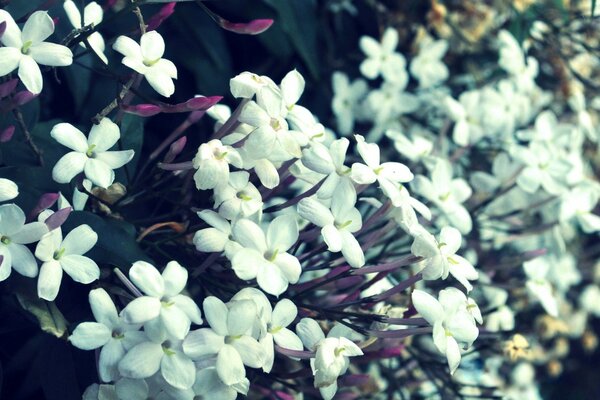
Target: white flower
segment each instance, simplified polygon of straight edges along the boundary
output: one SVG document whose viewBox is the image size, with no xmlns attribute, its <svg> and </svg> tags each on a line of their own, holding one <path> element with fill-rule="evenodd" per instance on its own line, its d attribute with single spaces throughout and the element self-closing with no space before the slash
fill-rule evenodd
<svg viewBox="0 0 600 400">
<path fill-rule="evenodd" d="M 248 172 L 244 171 L 237 171 L 229 174 L 229 180 L 216 186 L 214 190 L 215 208 L 219 207 L 219 214 L 230 220 L 234 220 L 240 217 L 248 217 L 258 212 L 262 209 L 263 204 L 260 192 L 249 180 L 250 176 Z"/>
<path fill-rule="evenodd" d="M 528 147 L 515 147 L 512 152 L 513 156 L 524 164 L 524 168 L 517 178 L 516 182 L 521 189 L 529 193 L 534 193 L 541 187 L 551 194 L 559 194 L 565 191 L 566 176 L 573 167 L 572 163 L 562 156 L 556 146 L 549 142 L 535 141 L 531 141 Z"/>
<path fill-rule="evenodd" d="M 380 150 L 378 145 L 374 143 L 366 143 L 362 135 L 355 135 L 357 142 L 357 150 L 366 164 L 356 163 L 352 165 L 351 177 L 357 184 L 370 184 L 376 181 L 378 182 L 383 193 L 391 200 L 394 205 L 399 205 L 402 199 L 400 195 L 400 183 L 408 182 L 412 180 L 414 176 L 408 167 L 403 164 L 395 162 L 390 162 L 380 163 Z"/>
<path fill-rule="evenodd" d="M 311 170 L 318 173 L 327 175 L 325 180 L 317 192 L 318 197 L 326 199 L 330 198 L 335 194 L 338 187 L 343 180 L 349 181 L 351 169 L 344 165 L 347 150 L 350 143 L 348 139 L 344 138 L 340 138 L 332 142 L 328 147 L 321 143 L 314 142 L 302 152 L 302 164 Z"/>
<path fill-rule="evenodd" d="M 297 210 L 299 215 L 314 224 L 322 228 L 321 234 L 328 247 L 329 251 L 333 252 L 337 252 L 341 251 L 348 263 L 353 267 L 358 268 L 363 266 L 365 262 L 363 250 L 353 234 L 361 229 L 362 225 L 362 218 L 359 210 L 354 207 L 356 200 L 356 193 L 352 184 L 348 182 L 347 184 L 340 184 L 335 196 L 332 197 L 331 206 L 331 211 L 320 202 L 314 198 L 306 198 L 301 200 L 298 204 Z"/>
<path fill-rule="evenodd" d="M 230 400 L 236 400 L 239 394 L 246 396 L 249 390 L 250 382 L 245 378 L 241 381 L 231 385 L 227 385 L 220 379 L 216 367 L 209 367 L 197 371 L 196 381 L 193 387 L 194 394 L 199 396 L 203 399 Z"/>
<path fill-rule="evenodd" d="M 226 256 L 230 259 L 242 246 L 231 239 L 231 225 L 227 220 L 212 210 L 204 210 L 197 213 L 199 217 L 212 227 L 203 229 L 196 232 L 193 238 L 193 242 L 198 251 L 207 252 L 220 252 L 224 251 Z"/>
<path fill-rule="evenodd" d="M 69 183 L 77 174 L 84 172 L 85 176 L 94 184 L 103 188 L 110 186 L 114 182 L 115 175 L 113 170 L 119 168 L 129 162 L 134 156 L 134 150 L 114 151 L 107 151 L 116 144 L 120 137 L 119 127 L 109 119 L 103 118 L 98 125 L 94 125 L 90 131 L 88 138 L 79 130 L 69 123 L 60 123 L 54 126 L 50 135 L 61 144 L 73 150 L 65 155 L 57 162 L 52 171 L 53 179 L 59 183 Z"/>
<path fill-rule="evenodd" d="M 144 340 L 145 335 L 138 330 L 139 326 L 127 324 L 119 317 L 115 306 L 107 292 L 100 287 L 89 292 L 89 301 L 93 314 L 97 322 L 84 322 L 79 324 L 68 339 L 75 347 L 85 350 L 101 348 L 99 355 L 98 368 L 100 379 L 105 382 L 115 381 L 119 376 L 117 368 L 119 362 L 125 354 L 127 350 Z"/>
<path fill-rule="evenodd" d="M 418 290 L 414 290 L 412 296 L 413 305 L 420 315 L 427 320 L 428 323 L 433 326 L 433 340 L 435 345 L 440 352 L 446 355 L 451 374 L 453 374 L 460 362 L 461 356 L 459 342 L 465 343 L 468 348 L 477 338 L 479 332 L 474 320 L 473 316 L 459 306 L 463 304 L 458 291 L 454 291 L 446 292 L 442 290 L 439 296 L 439 301 L 424 291 Z"/>
<path fill-rule="evenodd" d="M 526 287 L 531 294 L 540 301 L 541 305 L 548 314 L 554 317 L 558 317 L 558 304 L 553 292 L 552 286 L 547 279 L 547 277 L 550 267 L 548 260 L 544 257 L 538 257 L 534 259 L 523 263 L 523 268 L 528 279 L 526 283 Z"/>
<path fill-rule="evenodd" d="M 410 72 L 419 82 L 420 88 L 428 88 L 436 86 L 448 78 L 449 72 L 445 64 L 441 61 L 445 54 L 448 48 L 448 43 L 445 39 L 434 41 L 430 36 L 421 41 L 419 45 L 419 53 L 412 61 L 410 65 Z"/>
<path fill-rule="evenodd" d="M 574 188 L 569 192 L 565 196 L 561 203 L 560 216 L 560 221 L 567 221 L 573 219 L 577 221 L 585 233 L 591 233 L 600 231 L 600 216 L 592 213 L 597 203 L 600 194 L 597 189 L 589 185 L 581 185 Z"/>
<path fill-rule="evenodd" d="M 267 331 L 264 337 L 260 341 L 265 353 L 265 361 L 262 367 L 263 371 L 269 373 L 272 368 L 274 360 L 274 350 L 273 341 L 282 348 L 300 351 L 303 347 L 302 341 L 294 332 L 287 328 L 295 319 L 297 315 L 297 308 L 291 300 L 287 299 L 283 299 L 275 305 L 272 313 L 271 318 L 267 326 Z"/>
<path fill-rule="evenodd" d="M 361 37 L 359 44 L 362 51 L 369 57 L 363 61 L 360 66 L 360 70 L 363 75 L 370 79 L 375 79 L 381 74 L 386 81 L 393 82 L 404 87 L 409 79 L 405 69 L 406 65 L 405 57 L 401 54 L 394 51 L 398 43 L 398 32 L 393 28 L 387 28 L 383 35 L 380 43 L 371 37 L 365 36 Z"/>
<path fill-rule="evenodd" d="M 240 279 L 247 280 L 256 279 L 261 289 L 270 294 L 277 296 L 284 292 L 287 288 L 289 283 L 297 283 L 301 273 L 301 267 L 297 258 L 287 252 L 298 239 L 298 228 L 295 218 L 290 215 L 283 215 L 274 219 L 269 225 L 266 233 L 255 223 L 246 219 L 240 219 L 233 226 L 233 239 L 244 247 L 236 252 L 231 261 L 233 270 Z"/>
<path fill-rule="evenodd" d="M 161 275 L 153 265 L 143 261 L 137 261 L 131 267 L 129 273 L 130 280 L 146 295 L 133 300 L 122 310 L 121 314 L 125 322 L 135 324 L 145 323 L 154 328 L 159 323 L 158 329 L 164 328 L 167 334 L 176 339 L 183 339 L 189 331 L 191 323 L 202 324 L 201 311 L 192 299 L 184 295 L 180 294 L 184 289 L 187 282 L 188 271 L 175 261 L 169 262 Z"/>
<path fill-rule="evenodd" d="M 204 301 L 203 305 L 205 317 L 211 328 L 204 328 L 190 332 L 182 344 L 185 354 L 194 359 L 202 358 L 208 356 L 216 356 L 216 370 L 221 381 L 227 385 L 233 385 L 245 382 L 246 371 L 244 365 L 254 368 L 260 368 L 264 362 L 264 355 L 262 347 L 257 340 L 247 334 L 251 329 L 256 318 L 256 304 L 250 300 L 238 300 L 231 302 L 229 306 L 214 296 L 209 296 Z"/>
<path fill-rule="evenodd" d="M 162 58 L 165 50 L 165 44 L 161 35 L 156 31 L 151 31 L 142 35 L 139 44 L 132 39 L 126 36 L 119 36 L 113 45 L 113 49 L 125 56 L 122 60 L 123 64 L 144 76 L 153 89 L 163 96 L 169 97 L 174 93 L 175 89 L 173 79 L 177 79 L 177 70 L 175 64 L 169 60 Z"/>
<path fill-rule="evenodd" d="M 38 296 L 49 301 L 53 301 L 58 293 L 62 279 L 63 271 L 67 273 L 74 281 L 84 284 L 88 284 L 98 279 L 100 275 L 100 271 L 96 263 L 90 258 L 84 256 L 96 243 L 99 236 L 87 225 L 80 225 L 67 234 L 63 241 L 62 232 L 59 228 L 45 234 L 38 243 L 35 252 L 36 257 L 42 262 L 38 279 Z"/>
<path fill-rule="evenodd" d="M 206 143 L 201 144 L 196 155 L 193 160 L 193 166 L 198 170 L 194 175 L 196 186 L 199 190 L 213 189 L 218 185 L 228 181 L 229 179 L 229 163 L 238 168 L 242 168 L 242 160 L 237 150 L 230 146 L 224 146 L 220 140 L 214 139 Z"/>
<path fill-rule="evenodd" d="M 44 42 L 54 31 L 54 23 L 46 11 L 35 11 L 29 18 L 21 31 L 10 14 L 4 10 L 0 10 L 0 22 L 6 22 L 6 27 L 0 41 L 5 47 L 0 48 L 0 76 L 4 76 L 18 68 L 18 75 L 28 91 L 34 94 L 38 94 L 42 91 L 43 83 L 42 75 L 38 64 L 55 67 L 72 65 L 73 55 L 70 49 L 64 46 L 52 43 Z"/>
<path fill-rule="evenodd" d="M 38 265 L 32 253 L 25 245 L 38 241 L 42 236 L 48 232 L 48 229 L 43 222 L 32 222 L 25 225 L 26 217 L 22 210 L 16 204 L 7 204 L 0 206 L 0 253 L 3 257 L 3 261 L 0 265 L 0 282 L 8 278 L 13 268 L 22 275 L 28 277 L 35 277 L 38 273 Z"/>
<path fill-rule="evenodd" d="M 0 202 L 10 200 L 18 196 L 19 192 L 18 187 L 13 181 L 4 178 L 0 178 Z"/>
<path fill-rule="evenodd" d="M 101 23 L 103 19 L 103 10 L 101 6 L 93 0 L 84 7 L 83 14 L 83 26 L 80 12 L 73 0 L 67 0 L 63 3 L 63 7 L 72 26 L 77 29 L 81 29 L 84 26 L 89 26 L 93 27 Z M 106 65 L 108 61 L 104 53 L 105 49 L 105 42 L 101 34 L 97 31 L 87 37 L 87 40 L 95 54 L 97 54 Z M 85 42 L 80 42 L 80 45 L 85 48 L 86 46 Z"/>
<path fill-rule="evenodd" d="M 473 288 L 468 280 L 474 280 L 478 278 L 478 273 L 469 261 L 455 253 L 460 249 L 462 237 L 459 231 L 452 227 L 444 227 L 441 231 L 437 242 L 430 235 L 425 232 L 415 237 L 411 250 L 414 255 L 426 258 L 423 273 L 424 279 L 436 279 L 440 278 L 445 279 L 450 272 L 467 290 L 469 293 Z"/>
<path fill-rule="evenodd" d="M 347 75 L 341 72 L 335 71 L 332 76 L 332 84 L 334 95 L 332 102 L 332 109 L 336 117 L 338 130 L 343 135 L 350 134 L 354 126 L 354 121 L 361 116 L 359 110 L 359 101 L 363 99 L 368 90 L 368 84 L 362 79 L 357 79 L 351 83 L 350 82 Z"/>
</svg>

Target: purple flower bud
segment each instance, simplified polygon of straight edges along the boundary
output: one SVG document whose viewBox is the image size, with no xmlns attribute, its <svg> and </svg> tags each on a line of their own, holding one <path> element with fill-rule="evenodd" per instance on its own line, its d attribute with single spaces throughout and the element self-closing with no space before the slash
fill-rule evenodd
<svg viewBox="0 0 600 400">
<path fill-rule="evenodd" d="M 185 135 L 171 144 L 169 149 L 163 160 L 164 163 L 171 163 L 175 158 L 178 155 L 182 152 L 187 142 L 187 138 Z"/>
<path fill-rule="evenodd" d="M 342 386 L 350 387 L 355 386 L 360 386 L 364 385 L 368 383 L 370 379 L 370 376 L 365 374 L 354 374 L 350 375 L 346 375 L 341 377 L 339 381 L 339 385 Z"/>
<path fill-rule="evenodd" d="M 148 19 L 147 24 L 147 31 L 155 30 L 169 17 L 173 14 L 177 2 L 170 2 L 163 6 L 158 12 Z"/>
<path fill-rule="evenodd" d="M 219 24 L 223 29 L 240 34 L 256 35 L 261 33 L 265 31 L 273 24 L 274 20 L 270 19 L 256 19 L 251 21 L 247 23 L 233 23 L 222 18 L 219 22 Z"/>
<path fill-rule="evenodd" d="M 14 102 L 17 106 L 21 106 L 26 104 L 37 97 L 38 95 L 32 93 L 26 90 L 19 92 L 15 94 L 14 98 Z"/>
<path fill-rule="evenodd" d="M 11 125 L 6 128 L 0 133 L 0 143 L 5 143 L 10 141 L 14 135 L 15 129 L 14 125 Z"/>
<path fill-rule="evenodd" d="M 53 230 L 61 226 L 66 220 L 72 211 L 72 207 L 66 207 L 56 212 L 51 215 L 45 220 L 45 224 L 46 224 L 49 230 Z"/>
<path fill-rule="evenodd" d="M 32 210 L 28 216 L 28 220 L 32 220 L 38 216 L 41 212 L 51 207 L 55 204 L 59 197 L 59 193 L 46 193 L 41 196 L 36 205 Z"/>
<path fill-rule="evenodd" d="M 18 79 L 14 78 L 4 83 L 0 84 L 0 99 L 7 97 L 10 94 L 14 91 L 18 83 Z"/>
<path fill-rule="evenodd" d="M 206 110 L 210 108 L 221 100 L 223 96 L 208 96 L 210 97 L 199 96 L 189 100 L 184 103 L 189 111 L 195 111 Z"/>
<path fill-rule="evenodd" d="M 137 115 L 143 117 L 149 117 L 161 113 L 161 107 L 156 105 L 150 104 L 139 104 L 137 105 L 125 105 L 121 108 L 127 113 Z"/>
</svg>

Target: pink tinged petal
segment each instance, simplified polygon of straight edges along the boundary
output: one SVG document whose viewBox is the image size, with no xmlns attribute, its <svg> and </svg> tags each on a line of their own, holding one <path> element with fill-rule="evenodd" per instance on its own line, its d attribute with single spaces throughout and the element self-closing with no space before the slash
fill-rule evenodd
<svg viewBox="0 0 600 400">
<path fill-rule="evenodd" d="M 441 305 L 434 297 L 427 293 L 423 291 L 419 290 L 414 290 L 412 296 L 413 305 L 419 314 L 424 318 L 425 318 L 430 325 L 434 325 L 436 321 L 440 321 L 444 315 L 444 311 Z"/>
<path fill-rule="evenodd" d="M 65 155 L 57 162 L 52 171 L 53 179 L 58 183 L 68 183 L 78 174 L 84 171 L 88 159 L 85 154 L 74 151 Z"/>
<path fill-rule="evenodd" d="M 271 322 L 271 326 L 275 328 L 280 327 L 286 327 L 293 322 L 297 315 L 298 311 L 296 306 L 291 300 L 287 299 L 283 299 L 277 303 L 273 310 Z"/>
<path fill-rule="evenodd" d="M 75 347 L 84 350 L 92 350 L 105 345 L 111 338 L 112 333 L 111 330 L 104 325 L 96 322 L 83 322 L 78 325 L 68 339 Z"/>
<path fill-rule="evenodd" d="M 183 350 L 186 355 L 194 359 L 203 358 L 204 356 L 216 354 L 221 350 L 224 345 L 224 337 L 216 333 L 211 329 L 207 328 L 203 328 L 190 332 L 183 342 Z"/>
<path fill-rule="evenodd" d="M 4 47 L 0 49 L 0 76 L 3 76 L 7 75 L 16 69 L 19 65 L 22 55 L 19 49 L 11 47 Z"/>
<path fill-rule="evenodd" d="M 170 337 L 172 337 L 178 340 L 183 340 L 189 331 L 190 327 L 190 320 L 184 312 L 174 305 L 168 305 L 162 307 L 160 314 L 160 318 L 166 331 Z"/>
<path fill-rule="evenodd" d="M 158 32 L 154 31 L 150 31 L 141 36 L 140 42 L 142 55 L 145 60 L 150 61 L 154 61 L 159 59 L 163 56 L 165 48 L 165 43 L 163 38 Z"/>
<path fill-rule="evenodd" d="M 84 134 L 80 130 L 76 128 L 72 125 L 68 123 L 60 123 L 55 125 L 54 126 L 50 133 L 53 139 L 54 139 L 61 144 L 77 152 L 84 153 L 88 150 L 88 141 Z"/>
<path fill-rule="evenodd" d="M 100 352 L 98 366 L 98 371 L 100 378 L 103 382 L 110 382 L 119 379 L 118 364 L 125 355 L 125 349 L 120 339 L 111 339 L 102 348 Z"/>
<path fill-rule="evenodd" d="M 130 269 L 129 274 L 131 281 L 147 295 L 160 298 L 165 294 L 165 286 L 163 277 L 154 266 L 144 261 L 136 261 Z"/>
<path fill-rule="evenodd" d="M 167 265 L 161 274 L 163 278 L 165 287 L 164 291 L 167 296 L 174 296 L 180 293 L 184 289 L 187 282 L 188 276 L 188 271 L 184 268 L 176 261 L 170 261 Z"/>
<path fill-rule="evenodd" d="M 73 55 L 71 51 L 68 47 L 52 43 L 43 42 L 32 46 L 28 54 L 38 63 L 43 65 L 55 67 L 72 65 L 73 60 Z"/>
<path fill-rule="evenodd" d="M 103 118 L 98 125 L 93 125 L 90 131 L 88 141 L 89 145 L 95 145 L 94 152 L 101 153 L 107 151 L 116 144 L 120 137 L 120 131 L 118 126 L 108 118 Z"/>
<path fill-rule="evenodd" d="M 341 231 L 340 233 L 342 240 L 342 247 L 341 251 L 344 257 L 349 264 L 354 268 L 358 268 L 362 267 L 365 263 L 365 257 L 362 249 L 359 243 L 354 236 L 350 232 L 346 231 Z"/>
<path fill-rule="evenodd" d="M 21 244 L 11 243 L 8 247 L 12 261 L 12 267 L 19 273 L 24 276 L 34 278 L 38 273 L 38 266 L 36 261 L 33 255 L 29 249 L 25 246 Z"/>
<path fill-rule="evenodd" d="M 161 71 L 154 72 L 146 72 L 145 77 L 150 85 L 156 92 L 165 97 L 170 97 L 174 93 L 175 89 L 174 83 L 171 77 Z"/>
<path fill-rule="evenodd" d="M 369 184 L 373 183 L 377 180 L 377 176 L 373 170 L 364 164 L 358 163 L 353 163 L 351 171 L 351 177 L 353 181 L 359 184 Z"/>
<path fill-rule="evenodd" d="M 322 227 L 329 225 L 333 226 L 334 220 L 333 216 L 330 210 L 325 206 L 314 198 L 304 198 L 298 203 L 297 210 L 298 214 L 303 218 L 316 225 Z"/>
<path fill-rule="evenodd" d="M 113 45 L 113 49 L 118 52 L 127 57 L 134 59 L 142 60 L 142 51 L 140 45 L 132 39 L 126 36 L 119 36 Z"/>
<path fill-rule="evenodd" d="M 163 357 L 161 363 L 161 374 L 167 383 L 168 383 L 175 388 L 182 390 L 191 388 L 195 381 L 196 377 L 196 369 L 192 360 L 180 353 L 176 353 L 174 354 L 168 354 Z"/>
<path fill-rule="evenodd" d="M 183 311 L 192 322 L 199 325 L 203 323 L 200 309 L 196 303 L 190 298 L 186 296 L 182 295 L 178 295 L 170 299 L 176 307 Z"/>
<path fill-rule="evenodd" d="M 142 296 L 131 301 L 121 312 L 121 316 L 126 323 L 133 324 L 141 324 L 154 319 L 160 315 L 161 307 L 160 300 L 156 298 L 147 296 Z"/>
<path fill-rule="evenodd" d="M 115 326 L 118 322 L 118 315 L 117 310 L 112 300 L 106 291 L 101 288 L 90 290 L 89 297 L 89 301 L 92 312 L 96 320 L 97 321 L 109 327 Z"/>
<path fill-rule="evenodd" d="M 91 181 L 96 185 L 105 188 L 109 186 L 113 183 L 114 179 L 114 173 L 112 169 L 105 163 L 97 159 L 88 159 L 84 167 L 84 172 L 87 178 Z"/>
<path fill-rule="evenodd" d="M 133 159 L 134 155 L 134 150 L 124 150 L 122 151 L 109 151 L 100 153 L 96 155 L 96 159 L 106 164 L 110 168 L 114 170 L 119 168 L 126 164 Z"/>
<path fill-rule="evenodd" d="M 216 367 L 220 379 L 227 385 L 232 385 L 241 382 L 245 377 L 245 368 L 241 356 L 233 346 L 225 344 L 221 349 L 217 357 Z"/>
<path fill-rule="evenodd" d="M 245 334 L 252 326 L 257 315 L 256 304 L 250 300 L 238 300 L 231 303 L 229 308 L 229 312 L 227 315 L 227 327 L 228 335 L 233 336 L 237 336 Z"/>
<path fill-rule="evenodd" d="M 213 330 L 218 334 L 222 336 L 227 336 L 228 334 L 227 322 L 228 318 L 229 310 L 225 304 L 218 298 L 213 296 L 209 296 L 204 300 L 203 304 L 204 314 L 207 321 Z"/>
<path fill-rule="evenodd" d="M 65 250 L 65 254 L 82 255 L 88 252 L 97 242 L 98 238 L 97 234 L 89 225 L 85 224 L 75 228 L 67 234 L 62 243 L 62 246 Z"/>
<path fill-rule="evenodd" d="M 54 23 L 52 19 L 46 11 L 36 11 L 29 17 L 24 26 L 22 32 L 22 39 L 25 43 L 29 41 L 33 42 L 34 45 L 44 41 L 46 39 L 54 32 Z"/>
<path fill-rule="evenodd" d="M 338 252 L 342 250 L 342 245 L 343 243 L 341 234 L 336 227 L 332 223 L 331 225 L 327 225 L 322 228 L 321 233 L 325 242 L 328 246 L 328 250 L 332 252 Z"/>
<path fill-rule="evenodd" d="M 254 368 L 261 368 L 264 362 L 265 355 L 262 347 L 257 340 L 249 336 L 243 336 L 232 341 L 232 346 L 236 349 L 240 356 L 244 365 Z"/>
<path fill-rule="evenodd" d="M 288 251 L 298 239 L 298 227 L 295 216 L 291 215 L 283 215 L 274 219 L 270 224 L 268 228 L 266 237 L 269 250 L 273 250 L 277 249 L 280 252 Z"/>
<path fill-rule="evenodd" d="M 119 363 L 118 368 L 120 373 L 125 377 L 140 379 L 141 378 L 147 378 L 159 371 L 162 358 L 163 358 L 164 354 L 162 347 L 160 344 L 149 342 L 145 342 L 136 346 L 127 352 L 127 353 Z"/>
<path fill-rule="evenodd" d="M 282 272 L 287 280 L 291 283 L 297 283 L 299 279 L 300 275 L 302 271 L 300 263 L 296 257 L 288 253 L 279 253 L 274 262 L 279 268 Z"/>
<path fill-rule="evenodd" d="M 65 272 L 75 281 L 84 284 L 88 284 L 98 279 L 100 275 L 100 271 L 97 264 L 91 259 L 87 257 L 73 254 L 74 255 L 66 255 L 60 258 L 60 263 Z"/>
<path fill-rule="evenodd" d="M 21 31 L 17 25 L 13 18 L 8 12 L 4 10 L 0 10 L 0 21 L 5 23 L 4 31 L 0 38 L 0 42 L 6 46 L 15 48 L 20 49 L 23 44 L 21 37 Z"/>
<path fill-rule="evenodd" d="M 48 228 L 45 223 L 41 222 L 31 222 L 33 223 L 26 224 L 17 232 L 12 235 L 11 239 L 13 243 L 23 244 L 27 244 L 35 242 L 39 240 L 48 232 Z"/>
<path fill-rule="evenodd" d="M 24 85 L 28 91 L 34 94 L 38 94 L 41 93 L 43 85 L 43 80 L 41 71 L 38 65 L 34 59 L 29 56 L 26 55 L 22 56 L 19 64 L 18 75 Z"/>
<path fill-rule="evenodd" d="M 59 262 L 55 260 L 51 260 L 42 264 L 39 275 L 37 289 L 39 297 L 48 301 L 52 301 L 56 298 L 59 291 L 63 272 L 62 268 Z"/>
<path fill-rule="evenodd" d="M 261 33 L 265 31 L 273 24 L 274 20 L 270 19 L 256 19 L 251 21 L 247 23 L 235 23 L 225 20 L 221 18 L 217 21 L 222 28 L 226 30 L 240 34 L 256 35 Z"/>
<path fill-rule="evenodd" d="M 9 237 L 18 232 L 22 229 L 25 223 L 26 218 L 24 213 L 21 208 L 14 204 L 7 204 L 0 206 L 0 232 L 1 234 Z"/>
<path fill-rule="evenodd" d="M 257 276 L 257 282 L 261 289 L 268 293 L 273 295 L 278 296 L 285 291 L 288 287 L 288 281 L 281 269 L 270 263 L 260 267 Z"/>
</svg>

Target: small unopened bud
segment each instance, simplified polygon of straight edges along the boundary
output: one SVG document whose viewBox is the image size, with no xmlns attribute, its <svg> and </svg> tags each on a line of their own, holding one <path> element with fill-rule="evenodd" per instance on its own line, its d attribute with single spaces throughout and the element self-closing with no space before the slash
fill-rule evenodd
<svg viewBox="0 0 600 400">
<path fill-rule="evenodd" d="M 122 106 L 123 111 L 127 113 L 137 115 L 143 117 L 149 117 L 161 113 L 161 107 L 153 104 L 137 104 L 139 105 L 127 106 Z"/>
<path fill-rule="evenodd" d="M 32 210 L 28 216 L 28 220 L 32 220 L 38 216 L 41 212 L 51 207 L 55 204 L 59 197 L 59 193 L 46 193 L 41 196 L 36 205 Z"/>
<path fill-rule="evenodd" d="M 185 135 L 171 144 L 169 149 L 163 160 L 164 163 L 171 163 L 176 157 L 178 155 L 182 152 L 187 142 L 187 138 Z"/>
<path fill-rule="evenodd" d="M 147 31 L 155 30 L 169 17 L 173 14 L 177 2 L 170 2 L 165 5 L 155 14 L 148 19 L 147 24 Z"/>
<path fill-rule="evenodd" d="M 235 23 L 222 19 L 218 24 L 224 29 L 236 33 L 241 34 L 256 35 L 261 33 L 267 30 L 273 24 L 274 20 L 270 19 L 256 19 L 251 21 L 247 23 Z"/>
<path fill-rule="evenodd" d="M 5 143 L 10 141 L 14 135 L 15 129 L 14 125 L 11 125 L 6 128 L 0 133 L 0 143 Z"/>
<path fill-rule="evenodd" d="M 26 90 L 19 92 L 15 94 L 13 100 L 17 106 L 21 106 L 26 104 L 36 98 L 38 95 L 32 93 Z"/>
<path fill-rule="evenodd" d="M 57 211 L 51 215 L 44 221 L 46 225 L 50 231 L 55 229 L 61 226 L 66 220 L 72 211 L 72 207 L 68 207 Z"/>
<path fill-rule="evenodd" d="M 4 83 L 0 84 L 0 99 L 4 98 L 11 94 L 15 89 L 18 83 L 18 79 L 15 78 L 8 81 Z M 5 24 L 4 21 L 3 24 Z"/>
</svg>

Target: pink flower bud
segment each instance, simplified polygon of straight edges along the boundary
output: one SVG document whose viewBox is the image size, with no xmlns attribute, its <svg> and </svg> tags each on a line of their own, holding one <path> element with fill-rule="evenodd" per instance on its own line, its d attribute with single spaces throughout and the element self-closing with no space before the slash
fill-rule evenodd
<svg viewBox="0 0 600 400">
<path fill-rule="evenodd" d="M 37 97 L 38 95 L 32 93 L 26 90 L 19 92 L 15 94 L 14 98 L 14 102 L 17 106 L 21 106 L 26 104 Z"/>
<path fill-rule="evenodd" d="M 0 84 L 0 99 L 7 97 L 10 94 L 14 91 L 18 83 L 18 79 L 14 78 L 4 83 Z M 5 24 L 4 21 L 3 24 Z"/>
<path fill-rule="evenodd" d="M 37 205 L 33 208 L 28 217 L 28 220 L 32 220 L 38 216 L 41 212 L 51 207 L 55 204 L 59 197 L 59 193 L 45 193 L 39 198 Z"/>
<path fill-rule="evenodd" d="M 150 104 L 140 104 L 131 106 L 129 105 L 121 107 L 127 113 L 137 115 L 143 117 L 149 117 L 161 113 L 161 107 L 156 105 Z"/>
<path fill-rule="evenodd" d="M 163 160 L 164 163 L 171 163 L 175 158 L 178 155 L 182 152 L 185 146 L 187 141 L 187 138 L 188 137 L 184 136 L 182 137 L 171 144 L 169 149 Z"/>
<path fill-rule="evenodd" d="M 46 224 L 49 230 L 53 230 L 61 226 L 66 220 L 72 211 L 72 207 L 66 207 L 56 212 L 51 215 L 45 220 L 45 224 Z"/>
<path fill-rule="evenodd" d="M 229 21 L 222 19 L 219 24 L 223 29 L 240 34 L 256 35 L 261 33 L 265 31 L 273 24 L 274 20 L 270 19 L 256 19 L 251 21 L 247 23 L 233 23 Z"/>
<path fill-rule="evenodd" d="M 15 129 L 14 125 L 11 125 L 6 128 L 0 133 L 0 143 L 5 143 L 10 141 L 14 135 Z"/>
<path fill-rule="evenodd" d="M 173 14 L 177 2 L 170 2 L 163 6 L 158 12 L 148 19 L 147 24 L 147 31 L 155 30 L 169 17 Z"/>
</svg>

